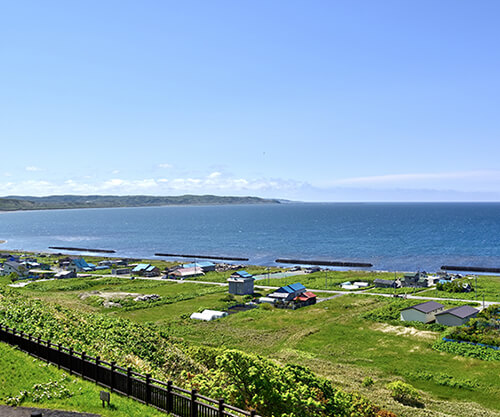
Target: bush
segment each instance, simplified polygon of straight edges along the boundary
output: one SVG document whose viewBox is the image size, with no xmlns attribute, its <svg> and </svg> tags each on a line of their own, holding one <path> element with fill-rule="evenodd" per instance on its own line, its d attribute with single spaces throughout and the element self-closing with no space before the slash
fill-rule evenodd
<svg viewBox="0 0 500 417">
<path fill-rule="evenodd" d="M 450 342 L 439 340 L 433 344 L 432 348 L 438 351 L 461 355 L 461 356 L 470 357 L 483 360 L 490 361 L 500 361 L 500 350 L 496 350 L 491 348 L 475 345 L 473 345 L 466 343 Z"/>
<path fill-rule="evenodd" d="M 420 407 L 424 406 L 421 400 L 422 398 L 419 392 L 411 385 L 402 381 L 395 381 L 387 384 L 387 388 L 391 391 L 391 396 L 397 401 L 405 405 Z"/>
<path fill-rule="evenodd" d="M 391 412 L 387 410 L 380 410 L 376 415 L 376 417 L 397 417 L 397 415 L 392 412 Z"/>
<path fill-rule="evenodd" d="M 374 379 L 369 376 L 368 376 L 363 380 L 362 385 L 366 387 L 370 386 L 374 384 Z"/>
<path fill-rule="evenodd" d="M 298 365 L 289 365 L 281 366 L 268 359 L 235 350 L 226 350 L 216 357 L 215 362 L 216 367 L 205 372 L 197 374 L 183 372 L 184 382 L 191 388 L 196 388 L 201 394 L 217 398 L 223 398 L 230 403 L 240 407 L 256 409 L 260 415 L 268 416 L 293 417 L 324 417 L 328 416 L 347 417 L 375 417 L 379 409 L 357 394 L 353 394 L 338 390 L 332 386 L 330 381 L 316 376 L 308 368 Z"/>
<path fill-rule="evenodd" d="M 259 307 L 260 309 L 267 310 L 272 310 L 273 308 L 273 306 L 271 304 L 267 303 L 261 303 Z"/>
</svg>

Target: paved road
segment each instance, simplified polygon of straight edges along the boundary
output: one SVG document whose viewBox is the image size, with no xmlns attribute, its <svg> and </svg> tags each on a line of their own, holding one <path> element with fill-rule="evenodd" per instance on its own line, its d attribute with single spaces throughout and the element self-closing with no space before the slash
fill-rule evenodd
<svg viewBox="0 0 500 417">
<path fill-rule="evenodd" d="M 29 417 L 35 412 L 41 412 L 43 417 L 101 417 L 97 414 L 82 413 L 59 410 L 55 410 L 34 408 L 22 407 L 12 407 L 8 406 L 0 405 L 0 417 Z"/>
</svg>

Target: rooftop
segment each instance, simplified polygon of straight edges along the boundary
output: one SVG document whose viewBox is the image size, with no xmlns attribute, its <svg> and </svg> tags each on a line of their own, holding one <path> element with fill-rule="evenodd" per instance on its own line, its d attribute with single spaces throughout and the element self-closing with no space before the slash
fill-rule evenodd
<svg viewBox="0 0 500 417">
<path fill-rule="evenodd" d="M 407 308 L 402 310 L 416 309 L 415 310 L 425 313 L 428 313 L 434 311 L 444 308 L 445 307 L 441 304 L 434 301 L 430 301 L 422 303 Z"/>
<path fill-rule="evenodd" d="M 470 306 L 465 305 L 463 306 L 455 307 L 437 314 L 436 315 L 450 314 L 460 318 L 466 318 L 475 314 L 479 312 L 480 311 Z"/>
</svg>

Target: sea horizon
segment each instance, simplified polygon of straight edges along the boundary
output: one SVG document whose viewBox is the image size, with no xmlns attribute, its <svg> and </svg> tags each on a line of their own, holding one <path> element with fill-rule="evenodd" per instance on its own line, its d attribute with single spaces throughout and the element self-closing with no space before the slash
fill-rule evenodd
<svg viewBox="0 0 500 417">
<path fill-rule="evenodd" d="M 318 203 L 294 202 L 285 204 L 213 205 L 200 205 L 43 210 L 4 212 L 0 219 L 0 240 L 7 241 L 0 245 L 0 251 L 14 250 L 52 252 L 48 246 L 65 246 L 116 250 L 115 257 L 158 259 L 154 254 L 160 252 L 242 257 L 249 258 L 248 264 L 272 266 L 277 258 L 357 262 L 367 262 L 374 265 L 368 270 L 401 271 L 427 270 L 436 272 L 443 265 L 500 267 L 500 203 L 486 202 L 471 203 L 437 202 L 356 202 Z"/>
</svg>

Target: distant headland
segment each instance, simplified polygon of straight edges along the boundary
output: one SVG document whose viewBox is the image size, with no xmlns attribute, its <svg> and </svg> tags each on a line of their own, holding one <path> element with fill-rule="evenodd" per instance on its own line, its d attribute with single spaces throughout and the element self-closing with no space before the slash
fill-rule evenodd
<svg viewBox="0 0 500 417">
<path fill-rule="evenodd" d="M 158 196 L 136 195 L 124 196 L 102 195 L 54 195 L 45 197 L 23 196 L 9 196 L 0 198 L 0 211 L 42 210 L 59 209 L 98 208 L 129 207 L 147 207 L 154 206 L 187 205 L 258 204 L 280 204 L 282 200 L 274 199 L 265 199 L 257 197 L 245 196 L 244 197 L 234 196 L 198 195 L 166 196 Z"/>
</svg>

